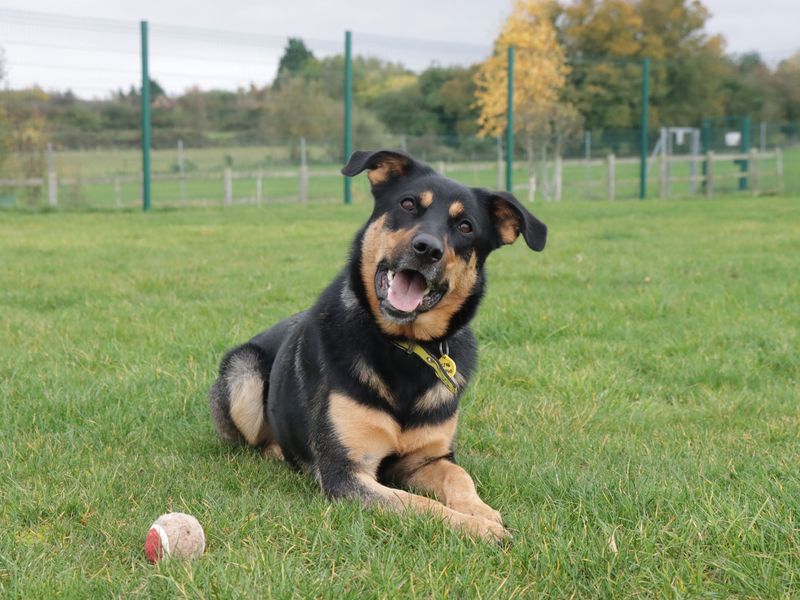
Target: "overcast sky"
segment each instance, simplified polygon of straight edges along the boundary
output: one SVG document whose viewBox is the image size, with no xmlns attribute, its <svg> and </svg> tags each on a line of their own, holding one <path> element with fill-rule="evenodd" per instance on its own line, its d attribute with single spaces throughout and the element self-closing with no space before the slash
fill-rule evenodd
<svg viewBox="0 0 800 600">
<path fill-rule="evenodd" d="M 0 42 L 6 53 L 7 85 L 21 87 L 37 83 L 46 89 L 71 89 L 83 96 L 106 96 L 109 90 L 136 84 L 139 71 L 138 21 L 145 18 L 151 22 L 151 74 L 172 94 L 194 85 L 232 89 L 253 82 L 262 85 L 273 78 L 287 36 L 302 36 L 319 56 L 341 52 L 345 28 L 353 31 L 355 53 L 378 55 L 420 70 L 433 62 L 441 64 L 469 64 L 485 57 L 511 5 L 511 0 L 404 0 L 400 4 L 360 0 L 336 1 L 318 0 L 244 0 L 177 2 L 149 0 L 72 0 L 68 3 L 45 0 L 0 0 Z M 800 0 L 704 0 L 713 15 L 707 30 L 725 35 L 730 53 L 757 50 L 772 64 L 800 49 Z M 188 31 L 184 28 L 210 29 L 257 34 L 253 35 L 211 35 L 203 31 Z M 52 18 L 27 15 L 31 11 L 56 15 Z"/>
</svg>

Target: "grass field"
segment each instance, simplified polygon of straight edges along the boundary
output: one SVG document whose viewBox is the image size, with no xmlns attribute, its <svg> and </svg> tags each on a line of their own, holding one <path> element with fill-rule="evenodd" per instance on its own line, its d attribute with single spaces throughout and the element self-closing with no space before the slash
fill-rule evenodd
<svg viewBox="0 0 800 600">
<path fill-rule="evenodd" d="M 215 436 L 204 398 L 223 350 L 310 303 L 343 263 L 350 237 L 369 212 L 368 206 L 274 206 L 139 212 L 62 213 L 0 212 L 0 596 L 32 598 L 145 597 L 517 598 L 536 597 L 797 597 L 800 593 L 800 279 L 800 198 L 732 198 L 700 201 L 537 204 L 535 211 L 552 229 L 549 247 L 539 256 L 519 244 L 500 250 L 489 261 L 490 289 L 474 326 L 481 346 L 481 366 L 464 399 L 457 450 L 483 497 L 502 512 L 516 537 L 507 548 L 466 538 L 425 516 L 388 514 L 351 503 L 327 503 L 309 479 L 245 449 L 226 447 Z M 194 513 L 205 526 L 209 549 L 197 563 L 148 565 L 142 550 L 147 527 L 160 513 L 172 510 Z"/>
</svg>

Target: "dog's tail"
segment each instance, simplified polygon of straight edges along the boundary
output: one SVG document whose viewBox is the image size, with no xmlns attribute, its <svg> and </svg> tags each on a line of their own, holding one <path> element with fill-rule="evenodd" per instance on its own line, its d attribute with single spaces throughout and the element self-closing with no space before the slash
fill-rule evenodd
<svg viewBox="0 0 800 600">
<path fill-rule="evenodd" d="M 228 352 L 221 362 L 219 376 L 209 391 L 209 404 L 214 424 L 221 438 L 234 443 L 245 443 L 254 447 L 264 447 L 272 441 L 272 433 L 266 418 L 266 401 L 272 360 L 263 349 L 252 343 L 247 343 Z"/>
</svg>

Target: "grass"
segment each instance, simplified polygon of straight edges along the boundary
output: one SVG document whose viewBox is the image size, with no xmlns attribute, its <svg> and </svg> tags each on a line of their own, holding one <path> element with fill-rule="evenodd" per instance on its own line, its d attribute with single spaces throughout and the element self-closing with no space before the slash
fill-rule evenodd
<svg viewBox="0 0 800 600">
<path fill-rule="evenodd" d="M 475 325 L 481 348 L 481 366 L 465 397 L 458 439 L 459 460 L 473 474 L 482 497 L 502 512 L 515 533 L 513 545 L 502 547 L 465 538 L 427 516 L 394 515 L 348 503 L 328 504 L 307 477 L 216 440 L 204 398 L 223 350 L 309 303 L 343 263 L 350 237 L 368 213 L 368 206 L 278 206 L 121 213 L 0 213 L 0 594 L 4 597 L 503 597 L 795 597 L 800 594 L 800 354 L 800 242 L 797 198 L 734 198 L 705 201 L 537 204 L 536 213 L 551 226 L 551 244 L 538 256 L 517 243 L 489 259 L 490 289 Z M 147 564 L 142 548 L 147 527 L 160 513 L 172 510 L 194 513 L 205 526 L 208 552 L 195 563 Z"/>
</svg>

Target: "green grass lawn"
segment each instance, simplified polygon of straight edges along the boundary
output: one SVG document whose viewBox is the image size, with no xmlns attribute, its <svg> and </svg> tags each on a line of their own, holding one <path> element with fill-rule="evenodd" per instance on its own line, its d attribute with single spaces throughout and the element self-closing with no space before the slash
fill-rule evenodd
<svg viewBox="0 0 800 600">
<path fill-rule="evenodd" d="M 537 203 L 534 210 L 552 230 L 548 248 L 539 256 L 520 243 L 497 252 L 488 262 L 490 289 L 474 326 L 481 345 L 481 365 L 464 398 L 457 451 L 485 500 L 502 512 L 515 537 L 507 548 L 463 537 L 428 516 L 391 514 L 346 502 L 328 504 L 311 480 L 245 449 L 226 447 L 215 437 L 205 398 L 222 352 L 282 317 L 308 306 L 345 260 L 350 237 L 369 212 L 369 206 L 272 206 L 141 212 L 61 213 L 0 212 L 0 596 L 32 598 L 147 597 L 424 597 L 797 597 L 800 593 L 800 279 L 799 198 L 729 198 L 710 201 Z M 192 512 L 206 528 L 208 552 L 195 563 L 147 564 L 142 547 L 147 528 L 160 512 Z"/>
</svg>

